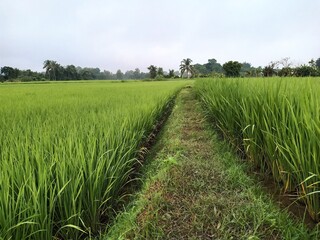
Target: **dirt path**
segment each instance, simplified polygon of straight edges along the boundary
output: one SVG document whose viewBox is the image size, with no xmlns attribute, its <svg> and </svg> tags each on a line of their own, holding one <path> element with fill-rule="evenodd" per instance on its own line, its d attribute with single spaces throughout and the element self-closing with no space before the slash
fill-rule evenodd
<svg viewBox="0 0 320 240">
<path fill-rule="evenodd" d="M 264 193 L 256 181 L 246 174 L 248 170 L 247 165 L 236 158 L 225 143 L 219 141 L 206 120 L 193 91 L 191 87 L 182 90 L 177 99 L 175 108 L 150 156 L 151 166 L 147 167 L 144 189 L 139 193 L 136 201 L 128 212 L 118 218 L 118 222 L 106 239 L 318 239 L 314 232 L 310 232 L 301 224 L 295 223 L 286 212 L 281 210 L 274 204 L 269 196 Z"/>
</svg>

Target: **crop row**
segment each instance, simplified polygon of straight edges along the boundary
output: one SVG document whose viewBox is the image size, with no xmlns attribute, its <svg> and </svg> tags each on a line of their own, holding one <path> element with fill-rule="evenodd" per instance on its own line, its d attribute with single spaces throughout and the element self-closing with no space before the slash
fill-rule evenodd
<svg viewBox="0 0 320 240">
<path fill-rule="evenodd" d="M 183 82 L 125 83 L 86 83 L 26 84 L 12 84 L 0 86 L 0 98 L 1 104 L 0 115 L 0 239 L 75 239 L 95 233 L 109 220 L 112 209 L 119 199 L 123 187 L 127 182 L 133 167 L 137 162 L 136 156 L 141 144 L 153 128 L 154 124 L 166 108 L 168 103 L 182 86 Z"/>
<path fill-rule="evenodd" d="M 272 79 L 215 79 L 197 80 L 196 85 L 197 93 L 203 104 L 208 116 L 216 125 L 225 138 L 241 153 L 252 163 L 263 170 L 271 172 L 276 182 L 282 187 L 284 191 L 297 194 L 297 199 L 304 202 L 311 217 L 316 221 L 320 220 L 320 115 L 320 91 L 319 78 L 300 79 L 296 78 Z"/>
</svg>

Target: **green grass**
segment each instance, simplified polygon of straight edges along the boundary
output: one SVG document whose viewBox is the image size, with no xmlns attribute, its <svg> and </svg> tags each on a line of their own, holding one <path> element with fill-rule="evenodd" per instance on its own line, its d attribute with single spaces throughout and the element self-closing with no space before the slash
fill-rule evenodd
<svg viewBox="0 0 320 240">
<path fill-rule="evenodd" d="M 263 79 L 215 79 L 197 80 L 196 85 L 197 93 L 202 102 L 207 114 L 216 125 L 223 135 L 239 153 L 246 156 L 247 160 L 264 171 L 270 171 L 278 184 L 287 192 L 296 193 L 298 198 L 306 204 L 310 215 L 315 221 L 320 221 L 320 163 L 319 159 L 320 153 L 320 146 L 318 142 L 320 138 L 320 100 L 319 95 L 320 91 L 319 78 L 300 79 L 296 78 L 271 78 Z"/>
<path fill-rule="evenodd" d="M 155 123 L 178 91 L 186 82 L 179 81 L 161 82 L 108 83 L 106 82 L 58 84 L 0 84 L 0 100 L 2 104 L 0 112 L 0 239 L 75 239 L 85 236 L 91 236 L 98 233 L 111 218 L 115 204 L 117 203 L 134 165 L 138 163 L 136 158 L 141 145 L 153 128 Z"/>
</svg>

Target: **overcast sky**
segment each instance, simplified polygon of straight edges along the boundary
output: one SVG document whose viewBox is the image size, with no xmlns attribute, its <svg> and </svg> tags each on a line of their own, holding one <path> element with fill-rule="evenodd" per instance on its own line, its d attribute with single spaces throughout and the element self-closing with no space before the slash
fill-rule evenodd
<svg viewBox="0 0 320 240">
<path fill-rule="evenodd" d="M 178 70 L 180 62 L 183 58 L 191 58 L 194 63 L 206 63 L 208 59 L 214 58 L 221 63 L 231 60 L 246 61 L 255 66 L 264 66 L 271 61 L 278 60 L 285 57 L 289 57 L 296 63 L 306 63 L 312 58 L 316 59 L 320 57 L 320 0 L 173 0 L 39 0 L 0 0 L 0 67 L 6 65 L 23 69 L 42 70 L 44 60 L 55 60 L 62 65 L 72 64 L 76 66 L 98 67 L 102 70 L 110 70 L 114 72 L 119 68 L 123 71 L 138 68 L 143 71 L 151 64 L 161 67 L 165 70 L 172 69 Z"/>
</svg>

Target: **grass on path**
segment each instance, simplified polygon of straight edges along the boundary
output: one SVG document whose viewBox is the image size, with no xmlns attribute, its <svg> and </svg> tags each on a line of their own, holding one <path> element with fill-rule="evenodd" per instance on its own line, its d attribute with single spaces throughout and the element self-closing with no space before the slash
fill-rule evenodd
<svg viewBox="0 0 320 240">
<path fill-rule="evenodd" d="M 216 135 L 208 124 L 191 88 L 182 90 L 176 101 L 176 105 L 156 145 L 149 156 L 149 163 L 144 167 L 142 180 L 144 184 L 140 193 L 136 194 L 135 199 L 125 212 L 120 214 L 115 224 L 103 239 L 316 239 L 320 238 L 316 230 L 308 230 L 303 224 L 296 221 L 284 210 L 280 209 L 262 189 L 254 178 L 248 175 L 249 166 L 234 155 L 226 143 L 218 140 Z"/>
</svg>

